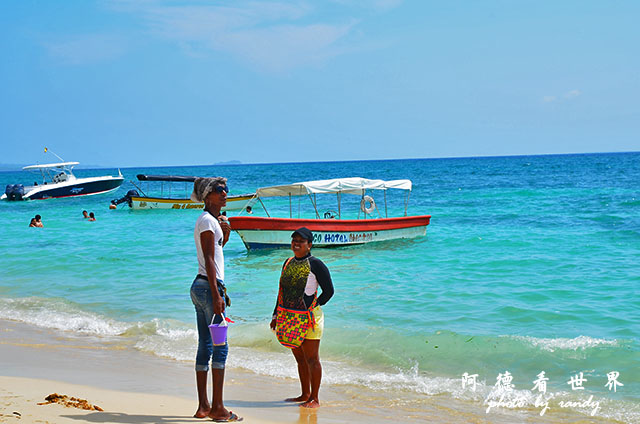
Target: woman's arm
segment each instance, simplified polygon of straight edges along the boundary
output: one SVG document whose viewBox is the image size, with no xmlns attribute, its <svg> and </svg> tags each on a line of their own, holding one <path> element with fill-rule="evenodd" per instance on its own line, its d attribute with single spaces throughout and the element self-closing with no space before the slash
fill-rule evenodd
<svg viewBox="0 0 640 424">
<path fill-rule="evenodd" d="M 223 239 L 222 246 L 224 247 L 228 241 L 230 236 L 231 229 L 230 224 L 227 217 L 225 215 L 221 215 L 218 217 L 218 221 L 221 227 L 223 234 Z"/>
<path fill-rule="evenodd" d="M 272 319 L 270 323 L 270 328 L 275 331 L 276 318 L 277 312 L 278 300 L 277 298 L 276 302 L 272 316 Z M 292 258 L 290 258 L 286 260 L 285 261 L 282 266 L 282 270 L 283 272 L 285 267 Z M 278 291 L 278 298 L 280 294 L 280 288 Z"/>
<path fill-rule="evenodd" d="M 310 260 L 311 273 L 312 271 L 315 276 L 322 291 L 321 295 L 318 298 L 317 303 L 322 306 L 328 302 L 334 294 L 334 288 L 330 274 L 329 270 L 323 262 L 317 258 L 313 257 Z"/>
<path fill-rule="evenodd" d="M 225 306 L 224 299 L 220 296 L 217 285 L 215 266 L 215 249 L 214 232 L 207 230 L 200 233 L 200 238 L 207 274 L 209 284 L 213 303 L 214 314 L 220 315 L 224 312 Z"/>
</svg>

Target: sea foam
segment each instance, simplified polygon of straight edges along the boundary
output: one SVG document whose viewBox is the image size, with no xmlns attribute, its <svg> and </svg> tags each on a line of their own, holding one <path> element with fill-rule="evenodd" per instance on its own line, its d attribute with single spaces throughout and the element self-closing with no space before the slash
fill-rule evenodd
<svg viewBox="0 0 640 424">
<path fill-rule="evenodd" d="M 526 336 L 509 336 L 516 340 L 519 340 L 527 343 L 537 348 L 551 352 L 558 350 L 582 350 L 596 347 L 605 346 L 614 347 L 619 345 L 618 340 L 611 340 L 595 338 L 582 335 L 574 338 L 538 338 Z"/>
</svg>

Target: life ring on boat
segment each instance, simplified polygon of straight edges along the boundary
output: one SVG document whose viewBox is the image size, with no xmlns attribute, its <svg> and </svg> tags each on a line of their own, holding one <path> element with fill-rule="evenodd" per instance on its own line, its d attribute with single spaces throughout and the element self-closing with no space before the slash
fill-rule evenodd
<svg viewBox="0 0 640 424">
<path fill-rule="evenodd" d="M 376 206 L 375 202 L 373 198 L 367 195 L 365 195 L 362 199 L 360 204 L 361 208 L 362 211 L 368 214 L 372 214 L 375 210 Z M 367 203 L 371 204 L 368 208 L 367 205 L 366 207 Z"/>
<path fill-rule="evenodd" d="M 324 219 L 337 219 L 339 215 L 335 210 L 329 210 L 324 213 Z"/>
</svg>

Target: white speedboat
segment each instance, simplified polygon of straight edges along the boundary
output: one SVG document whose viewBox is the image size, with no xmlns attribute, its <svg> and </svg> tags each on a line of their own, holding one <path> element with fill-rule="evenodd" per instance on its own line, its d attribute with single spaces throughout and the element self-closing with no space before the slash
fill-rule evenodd
<svg viewBox="0 0 640 424">
<path fill-rule="evenodd" d="M 124 179 L 120 171 L 118 176 L 104 176 L 77 178 L 73 173 L 72 168 L 80 162 L 61 162 L 48 164 L 26 166 L 22 170 L 39 171 L 42 177 L 42 183 L 36 182 L 32 185 L 14 184 L 7 184 L 4 195 L 0 196 L 0 200 L 16 201 L 21 200 L 37 200 L 42 199 L 92 195 L 110 192 L 115 190 L 122 184 Z"/>
</svg>

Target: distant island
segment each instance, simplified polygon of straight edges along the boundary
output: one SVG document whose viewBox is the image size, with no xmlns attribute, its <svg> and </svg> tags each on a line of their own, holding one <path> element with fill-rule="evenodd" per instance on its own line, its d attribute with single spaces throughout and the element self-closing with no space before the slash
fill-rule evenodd
<svg viewBox="0 0 640 424">
<path fill-rule="evenodd" d="M 242 162 L 237 160 L 230 160 L 232 161 L 217 162 L 212 165 L 237 165 L 242 164 Z"/>
<path fill-rule="evenodd" d="M 0 163 L 0 172 L 21 171 L 24 166 L 27 166 L 27 164 L 6 164 Z M 74 168 L 77 169 L 109 169 L 116 168 L 115 166 L 111 167 L 93 164 L 87 165 L 79 165 Z M 231 165 L 240 165 L 243 163 L 238 160 L 227 161 L 217 162 L 210 165 L 200 165 L 203 166 L 208 166 Z M 155 166 L 147 166 L 152 168 Z M 187 166 L 186 164 L 181 166 Z"/>
</svg>

